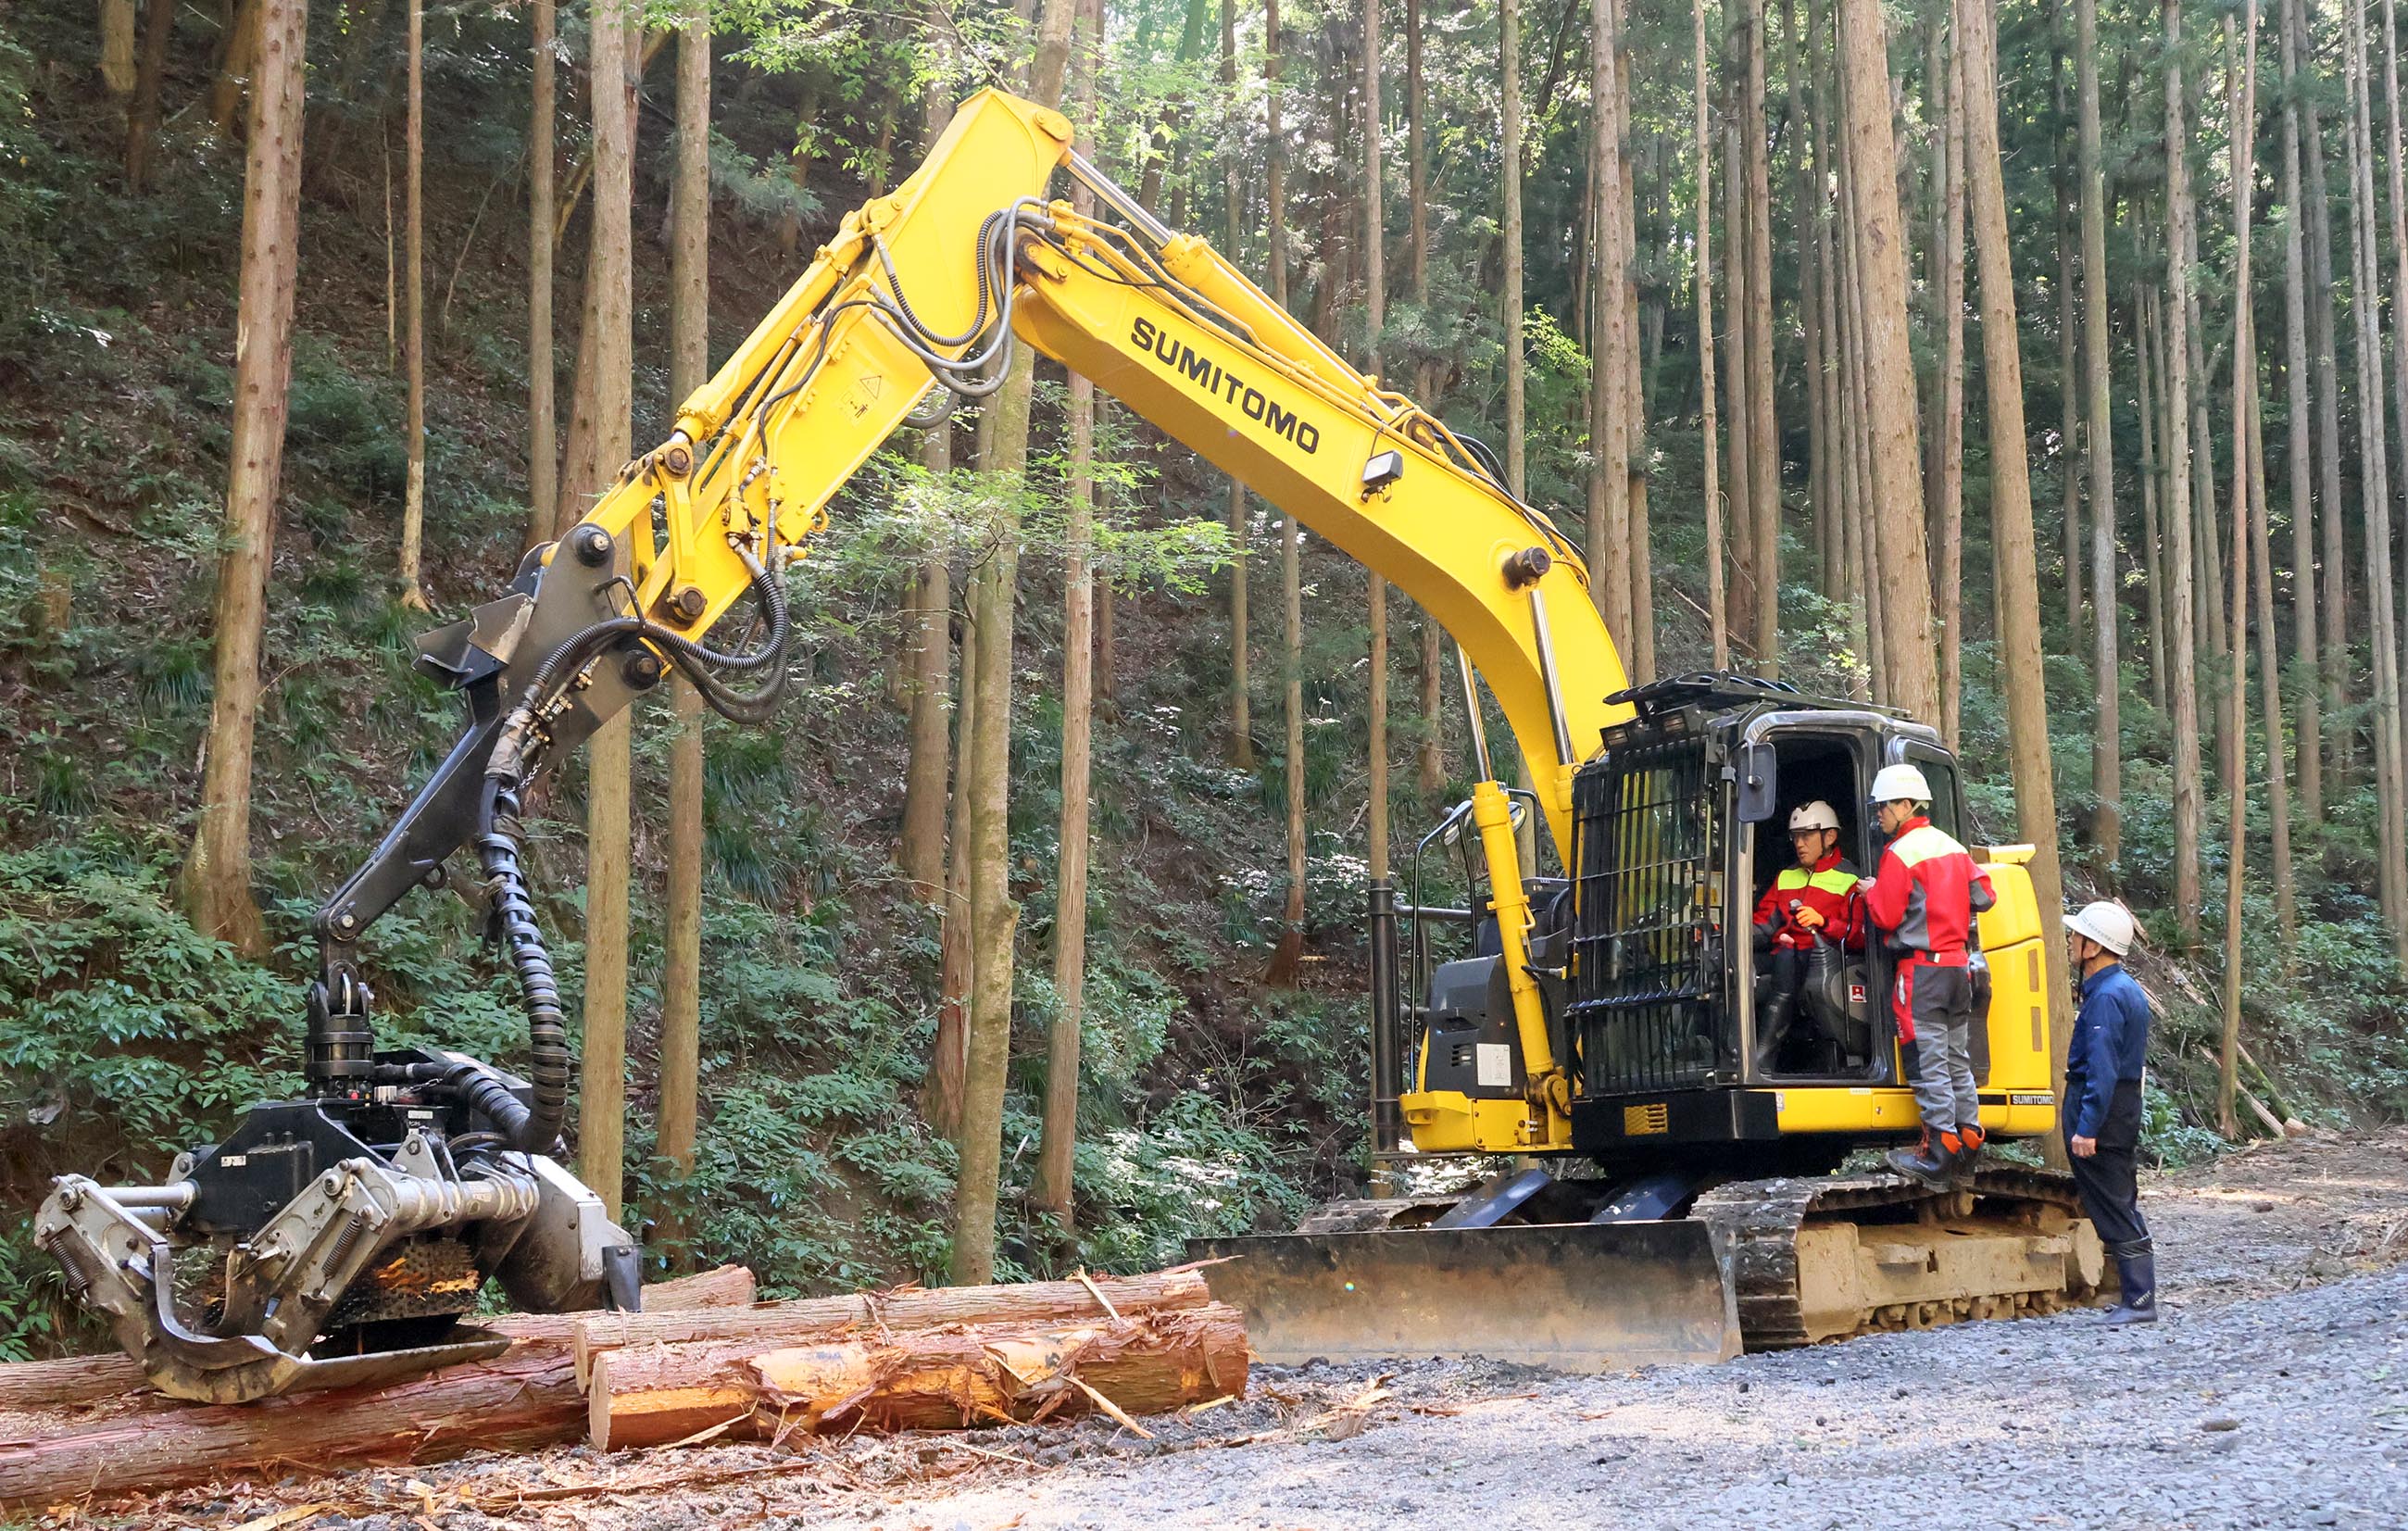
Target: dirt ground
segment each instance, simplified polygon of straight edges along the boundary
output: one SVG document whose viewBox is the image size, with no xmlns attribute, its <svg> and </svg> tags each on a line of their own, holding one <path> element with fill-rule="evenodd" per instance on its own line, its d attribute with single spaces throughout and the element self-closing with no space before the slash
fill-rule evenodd
<svg viewBox="0 0 2408 1531">
<path fill-rule="evenodd" d="M 2143 1182 L 2169 1312 L 2154 1330 L 2103 1333 L 2091 1314 L 1889 1335 L 1703 1367 L 1579 1379 L 1476 1362 L 1258 1370 L 1247 1399 L 1144 1422 L 1150 1440 L 1106 1422 L 767 1447 L 705 1447 L 597 1456 L 583 1448 L 255 1485 L 222 1485 L 33 1523 L 322 1531 L 482 1531 L 500 1525 L 608 1531 L 747 1526 L 867 1531 L 999 1531 L 999 1527 L 1195 1528 L 1489 1527 L 1497 1522 L 1823 1527 L 2014 1524 L 2129 1528 L 2321 1525 L 2408 1526 L 2408 1128 L 2272 1143 Z"/>
</svg>

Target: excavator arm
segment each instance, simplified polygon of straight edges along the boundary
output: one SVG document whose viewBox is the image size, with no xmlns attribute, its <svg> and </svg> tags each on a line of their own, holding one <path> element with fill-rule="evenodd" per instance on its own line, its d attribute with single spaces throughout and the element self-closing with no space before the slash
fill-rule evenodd
<svg viewBox="0 0 2408 1531">
<path fill-rule="evenodd" d="M 1550 519 L 1515 498 L 1487 451 L 1349 365 L 1202 240 L 1167 229 L 1078 155 L 1062 115 L 992 90 L 967 101 L 911 179 L 850 215 L 778 307 L 681 408 L 669 439 L 630 464 L 585 517 L 523 574 L 523 588 L 428 640 L 428 664 L 464 682 L 483 717 L 369 864 L 320 913 L 334 999 L 356 966 L 343 948 L 380 911 L 479 836 L 479 783 L 524 781 L 674 664 L 734 716 L 757 716 L 770 697 L 732 699 L 706 637 L 750 590 L 768 610 L 778 567 L 825 523 L 829 500 L 933 389 L 973 399 L 995 390 L 1015 342 L 1063 363 L 1413 597 L 1459 644 L 1478 757 L 1472 820 L 1487 853 L 1520 1037 L 1532 1080 L 1525 1142 L 1561 1143 L 1567 1091 L 1522 949 L 1531 917 L 1512 851 L 1512 809 L 1488 759 L 1469 673 L 1484 678 L 1512 730 L 1557 850 L 1569 860 L 1572 775 L 1606 726 L 1627 719 L 1622 662 L 1590 596 L 1585 561 Z M 1109 219 L 1039 200 L 1058 167 L 1086 183 Z M 739 661 L 778 675 L 776 622 L 767 646 Z M 367 1056 L 364 1037 L 352 1037 L 353 1067 Z"/>
<path fill-rule="evenodd" d="M 1487 680 L 1532 770 L 1541 814 L 1569 860 L 1573 769 L 1626 708 L 1604 701 L 1625 680 L 1578 551 L 1547 518 L 1515 499 L 1488 452 L 1344 362 L 1200 240 L 1168 230 L 1079 157 L 1061 114 L 991 90 L 966 102 L 911 179 L 847 216 L 803 276 L 704 386 L 682 403 L 669 438 L 630 463 L 573 528 L 526 557 L 508 593 L 422 641 L 421 666 L 464 693 L 469 726 L 369 858 L 317 912 L 322 969 L 308 994 L 304 1099 L 255 1105 L 228 1141 L 182 1155 L 165 1186 L 112 1188 L 65 1176 L 37 1219 L 36 1238 L 164 1391 L 224 1401 L 366 1381 L 492 1352 L 495 1341 L 454 1324 L 490 1278 L 526 1308 L 634 1304 L 634 1245 L 556 1163 L 572 1068 L 560 996 L 520 861 L 520 801 L 532 781 L 673 667 L 725 716 L 759 722 L 777 705 L 790 625 L 782 576 L 847 480 L 932 391 L 978 399 L 999 388 L 1017 343 L 1066 364 L 1413 597 L 1458 641 L 1482 778 L 1473 797 L 1529 1086 L 1520 1141 L 1562 1147 L 1568 1093 L 1526 956 L 1529 922 L 1507 800 L 1481 740 L 1473 671 Z M 379 1052 L 359 942 L 367 926 L 465 849 L 475 852 L 493 933 L 510 956 L 531 1030 L 526 1080 L 450 1052 Z M 1062 167 L 1087 184 L 1111 219 L 1087 218 L 1042 195 Z M 747 608 L 753 631 L 726 648 L 729 612 Z"/>
<path fill-rule="evenodd" d="M 630 464 L 575 528 L 529 565 L 515 593 L 429 639 L 429 664 L 468 687 L 492 673 L 501 700 L 520 694 L 563 637 L 610 617 L 639 617 L 648 626 L 625 637 L 664 664 L 681 663 L 669 639 L 699 643 L 742 597 L 826 523 L 827 503 L 933 388 L 972 398 L 993 391 L 1014 339 L 1065 364 L 1410 594 L 1449 630 L 1495 694 L 1539 780 L 1541 804 L 1559 850 L 1570 849 L 1570 774 L 1604 727 L 1629 715 L 1602 699 L 1624 684 L 1620 658 L 1590 599 L 1585 562 L 1551 521 L 1514 499 L 1485 451 L 1348 365 L 1201 240 L 1165 229 L 1076 155 L 1060 114 L 993 90 L 967 101 L 915 175 L 849 216 L 796 284 L 702 388 L 681 404 L 669 439 Z M 322 929 L 353 936 L 466 839 L 447 822 L 413 837 L 419 804 L 374 860 L 325 907 Z M 622 674 L 588 662 L 573 695 L 538 722 L 529 744 L 556 758 L 659 675 L 657 664 Z M 1119 222 L 1094 221 L 1038 199 L 1059 165 L 1090 183 Z"/>
</svg>

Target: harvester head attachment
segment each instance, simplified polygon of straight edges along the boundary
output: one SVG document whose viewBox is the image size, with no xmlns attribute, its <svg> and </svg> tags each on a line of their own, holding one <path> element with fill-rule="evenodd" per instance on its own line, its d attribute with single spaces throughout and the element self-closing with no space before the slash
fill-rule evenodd
<svg viewBox="0 0 2408 1531">
<path fill-rule="evenodd" d="M 1203 1271 L 1213 1295 L 1243 1311 L 1251 1349 L 1268 1363 L 1451 1356 L 1489 1358 L 1571 1372 L 1595 1372 L 1651 1365 L 1719 1362 L 1739 1354 L 1741 1338 L 1733 1284 L 1709 1227 L 1672 1220 L 1659 1223 L 1521 1224 L 1264 1236 L 1190 1241 L 1190 1258 L 1216 1260 Z"/>
<path fill-rule="evenodd" d="M 118 1340 L 163 1393 L 186 1399 L 233 1404 L 300 1391 L 385 1382 L 501 1352 L 508 1338 L 462 1322 L 490 1278 L 520 1307 L 548 1310 L 637 1306 L 636 1250 L 594 1193 L 548 1156 L 506 1150 L 465 1105 L 423 1102 L 394 1089 L 384 1099 L 286 1101 L 254 1105 L 227 1142 L 181 1155 L 165 1185 L 106 1187 L 83 1176 L 62 1176 L 36 1218 L 35 1240 L 58 1261 L 72 1296 L 108 1322 Z"/>
</svg>

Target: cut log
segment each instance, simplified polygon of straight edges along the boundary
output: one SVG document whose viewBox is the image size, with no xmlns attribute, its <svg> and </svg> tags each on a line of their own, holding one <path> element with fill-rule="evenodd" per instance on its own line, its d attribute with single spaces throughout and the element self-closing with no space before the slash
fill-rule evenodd
<svg viewBox="0 0 2408 1531">
<path fill-rule="evenodd" d="M 43 1409 L 90 1403 L 147 1389 L 149 1385 L 139 1363 L 119 1352 L 0 1366 L 0 1410 Z M 755 1281 L 750 1269 L 733 1266 L 647 1287 L 642 1295 L 645 1312 L 667 1314 L 711 1307 L 744 1307 L 754 1301 Z M 507 1334 L 519 1342 L 569 1343 L 580 1322 L 590 1315 L 572 1313 L 541 1315 L 514 1314 L 482 1322 L 483 1325 Z"/>
<path fill-rule="evenodd" d="M 481 1449 L 523 1449 L 575 1440 L 586 1416 L 566 1347 L 538 1341 L 518 1346 L 492 1361 L 453 1367 L 393 1387 L 301 1395 L 244 1405 L 170 1408 L 35 1433 L 31 1439 L 0 1439 L 0 1506 L 43 1505 L 177 1487 L 226 1475 L 320 1470 L 370 1462 L 426 1462 Z"/>
<path fill-rule="evenodd" d="M 0 1366 L 0 1411 L 57 1407 L 93 1402 L 142 1389 L 148 1385 L 140 1365 L 122 1353 L 76 1356 Z"/>
<path fill-rule="evenodd" d="M 903 1330 L 804 1346 L 724 1339 L 603 1351 L 593 1355 L 588 1401 L 588 1440 L 603 1450 L 670 1443 L 710 1432 L 761 1438 L 794 1432 L 938 1429 L 1071 1416 L 1104 1408 L 1131 1417 L 1244 1393 L 1249 1360 L 1242 1317 L 1226 1304 L 1208 1303 L 1111 1319 Z"/>
<path fill-rule="evenodd" d="M 589 1383 L 595 1358 L 604 1351 L 629 1347 L 734 1340 L 742 1355 L 757 1354 L 780 1342 L 839 1338 L 857 1331 L 924 1329 L 962 1324 L 1031 1324 L 1197 1308 L 1211 1300 L 1207 1283 L 1196 1269 L 1180 1269 L 1135 1277 L 936 1289 L 912 1289 L 784 1302 L 710 1311 L 580 1314 L 573 1340 L 580 1385 Z"/>
<path fill-rule="evenodd" d="M 585 1424 L 585 1409 L 574 1376 L 568 1343 L 580 1315 L 508 1315 L 489 1323 L 518 1341 L 501 1356 L 386 1387 L 309 1394 L 238 1406 L 194 1405 L 161 1399 L 153 1409 L 102 1421 L 38 1427 L 23 1439 L 0 1439 L 0 1506 L 53 1503 L 164 1489 L 239 1472 L 317 1470 L 366 1462 L 424 1462 L 480 1450 L 524 1449 L 574 1440 Z M 646 1306 L 666 1311 L 751 1301 L 756 1289 L 751 1271 L 735 1266 L 645 1289 Z M 123 1357 L 87 1358 L 133 1365 Z M 132 1386 L 143 1385 L 136 1367 Z"/>
</svg>

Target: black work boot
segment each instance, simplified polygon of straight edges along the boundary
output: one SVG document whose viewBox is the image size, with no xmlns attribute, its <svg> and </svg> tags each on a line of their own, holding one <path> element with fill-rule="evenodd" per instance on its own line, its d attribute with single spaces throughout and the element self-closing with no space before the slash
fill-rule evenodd
<svg viewBox="0 0 2408 1531">
<path fill-rule="evenodd" d="M 2158 1315 L 2155 1294 L 2153 1242 L 2143 1238 L 2111 1250 L 2117 1266 L 2121 1294 L 2117 1305 L 2104 1315 L 2100 1323 L 2112 1328 L 2157 1322 Z"/>
<path fill-rule="evenodd" d="M 1986 1131 L 1978 1124 L 1958 1126 L 1956 1133 L 1961 1147 L 1953 1166 L 1953 1173 L 1960 1180 L 1970 1177 L 1986 1143 Z"/>
<path fill-rule="evenodd" d="M 1961 1143 L 1953 1130 L 1935 1133 L 1927 1128 L 1923 1138 L 1914 1150 L 1895 1149 L 1886 1155 L 1886 1162 L 1893 1171 L 1911 1177 L 1933 1191 L 1949 1190 L 1952 1169 L 1961 1150 Z"/>
<path fill-rule="evenodd" d="M 1776 1070 L 1780 1054 L 1786 1041 L 1799 1001 L 1798 993 L 1793 988 L 1777 991 L 1765 1005 L 1757 1033 L 1756 1063 L 1760 1071 L 1769 1072 Z"/>
</svg>

